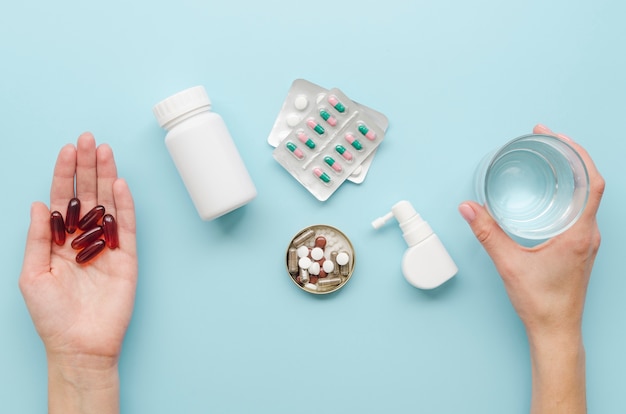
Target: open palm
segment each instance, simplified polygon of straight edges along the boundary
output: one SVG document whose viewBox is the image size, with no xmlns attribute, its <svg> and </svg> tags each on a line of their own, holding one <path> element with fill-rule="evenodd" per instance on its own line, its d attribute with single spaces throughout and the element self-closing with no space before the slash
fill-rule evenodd
<svg viewBox="0 0 626 414">
<path fill-rule="evenodd" d="M 79 137 L 76 146 L 69 144 L 61 149 L 55 166 L 50 197 L 50 209 L 40 201 L 33 203 L 23 266 L 19 285 L 36 328 L 43 341 L 49 355 L 80 355 L 88 357 L 117 359 L 121 351 L 122 342 L 132 314 L 137 277 L 137 266 L 134 205 L 130 191 L 125 181 L 117 177 L 117 171 L 111 148 L 106 143 L 97 147 L 92 134 L 86 133 Z M 70 236 L 63 246 L 58 246 L 51 242 L 50 212 L 56 210 L 65 215 L 68 203 L 73 196 L 81 199 L 81 216 L 98 204 L 104 206 L 107 212 L 116 217 L 119 236 L 119 248 L 111 250 L 107 248 L 93 260 L 85 264 L 78 264 L 75 260 L 77 252 L 69 245 L 75 234 Z"/>
</svg>

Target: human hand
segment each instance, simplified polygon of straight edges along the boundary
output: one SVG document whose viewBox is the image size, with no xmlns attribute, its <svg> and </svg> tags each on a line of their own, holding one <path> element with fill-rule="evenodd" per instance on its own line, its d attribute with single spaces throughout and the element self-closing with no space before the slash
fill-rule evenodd
<svg viewBox="0 0 626 414">
<path fill-rule="evenodd" d="M 552 399 L 556 392 L 545 391 L 556 384 L 544 386 L 548 378 L 553 379 L 555 371 L 560 371 L 561 386 L 566 385 L 563 377 L 582 376 L 582 391 L 580 382 L 565 392 L 581 393 L 584 400 L 584 354 L 581 330 L 583 311 L 587 288 L 591 272 L 600 243 L 600 234 L 596 220 L 596 216 L 605 186 L 604 181 L 587 152 L 565 135 L 554 133 L 542 124 L 534 128 L 533 133 L 553 135 L 565 141 L 578 151 L 588 170 L 590 191 L 586 207 L 577 222 L 565 232 L 537 246 L 523 247 L 513 241 L 497 224 L 483 206 L 471 201 L 462 203 L 459 207 L 459 211 L 493 261 L 503 281 L 510 300 L 525 326 L 530 343 L 533 362 L 533 412 L 544 412 L 538 407 L 544 407 L 541 395 L 551 394 Z M 566 357 L 571 357 L 579 372 L 569 375 L 564 372 L 564 365 L 556 366 L 550 363 Z M 580 400 L 564 412 L 573 413 L 581 409 Z M 549 412 L 554 413 L 556 408 L 552 405 Z M 555 351 L 560 352 L 558 356 L 553 355 Z"/>
<path fill-rule="evenodd" d="M 137 265 L 134 204 L 129 188 L 124 180 L 117 178 L 117 171 L 111 148 L 105 144 L 96 147 L 94 136 L 85 132 L 78 139 L 76 148 L 69 143 L 60 150 L 55 167 L 50 196 L 50 211 L 42 202 L 34 202 L 31 208 L 31 223 L 28 233 L 23 265 L 19 285 L 36 329 L 44 344 L 49 364 L 50 388 L 58 386 L 57 376 L 77 387 L 117 387 L 117 365 L 124 336 L 132 314 L 137 278 Z M 50 213 L 56 209 L 65 216 L 69 200 L 76 195 L 81 201 L 81 216 L 99 203 L 116 218 L 119 237 L 119 247 L 113 250 L 107 248 L 91 262 L 81 265 L 75 262 L 76 251 L 71 248 L 69 239 L 62 247 L 51 242 Z M 51 412 L 55 401 L 50 400 Z M 99 412 L 108 412 L 101 406 Z M 86 380 L 94 383 L 77 383 Z M 74 412 L 66 408 L 63 412 Z"/>
</svg>

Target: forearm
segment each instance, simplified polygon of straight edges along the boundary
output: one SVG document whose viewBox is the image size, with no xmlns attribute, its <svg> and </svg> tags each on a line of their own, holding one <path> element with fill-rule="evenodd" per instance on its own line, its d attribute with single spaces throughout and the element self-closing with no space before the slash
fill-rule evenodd
<svg viewBox="0 0 626 414">
<path fill-rule="evenodd" d="M 585 368 L 585 352 L 580 329 L 575 329 L 570 332 L 563 332 L 539 334 L 529 332 L 529 337 L 532 372 L 532 391 L 531 414 L 537 414 L 549 413 L 553 414 L 564 413 L 571 414 L 586 413 Z"/>
<path fill-rule="evenodd" d="M 79 356 L 70 358 L 48 356 L 48 414 L 85 414 L 89 413 L 106 414 L 119 413 L 119 378 L 117 362 L 107 358 L 100 358 L 95 360 L 91 357 L 83 357 Z"/>
</svg>

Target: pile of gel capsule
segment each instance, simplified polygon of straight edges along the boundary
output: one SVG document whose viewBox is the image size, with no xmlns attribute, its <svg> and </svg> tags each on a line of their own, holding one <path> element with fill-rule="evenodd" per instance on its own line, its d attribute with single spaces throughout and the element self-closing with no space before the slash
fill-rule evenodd
<svg viewBox="0 0 626 414">
<path fill-rule="evenodd" d="M 113 250 L 119 246 L 119 241 L 116 222 L 114 217 L 110 214 L 105 214 L 105 208 L 101 205 L 97 205 L 81 218 L 80 217 L 81 201 L 77 198 L 73 198 L 69 201 L 66 215 L 64 220 L 62 214 L 56 210 L 51 213 L 50 222 L 52 236 L 52 240 L 56 245 L 61 246 L 65 244 L 66 238 L 66 233 L 73 234 L 78 230 L 82 232 L 70 243 L 72 248 L 79 251 L 76 257 L 76 262 L 80 264 L 88 262 L 97 256 L 106 246 Z"/>
</svg>

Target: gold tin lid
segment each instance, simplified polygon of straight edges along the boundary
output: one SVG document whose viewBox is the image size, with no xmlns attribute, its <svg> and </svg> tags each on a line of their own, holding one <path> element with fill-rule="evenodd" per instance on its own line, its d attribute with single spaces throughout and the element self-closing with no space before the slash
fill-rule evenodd
<svg viewBox="0 0 626 414">
<path fill-rule="evenodd" d="M 328 225 L 313 225 L 303 229 L 296 234 L 290 242 L 287 248 L 286 257 L 287 272 L 294 283 L 303 290 L 315 294 L 326 294 L 336 291 L 345 285 L 352 275 L 355 265 L 355 253 L 352 244 L 346 235 L 336 228 Z"/>
</svg>

